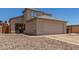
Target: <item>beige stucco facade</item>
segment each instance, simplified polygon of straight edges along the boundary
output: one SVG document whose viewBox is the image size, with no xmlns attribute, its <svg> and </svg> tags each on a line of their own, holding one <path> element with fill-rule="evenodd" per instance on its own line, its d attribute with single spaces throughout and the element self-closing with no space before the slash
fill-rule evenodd
<svg viewBox="0 0 79 59">
<path fill-rule="evenodd" d="M 24 28 L 26 28 L 26 32 L 24 33 L 30 34 L 34 34 L 38 35 L 45 34 L 43 35 L 48 34 L 65 34 L 66 32 L 66 23 L 61 21 L 56 21 L 54 20 L 44 19 L 35 18 L 31 20 L 26 23 L 26 27 Z"/>
<path fill-rule="evenodd" d="M 37 20 L 34 20 L 26 22 L 25 29 L 25 33 L 28 34 L 36 34 L 37 32 L 36 33 L 37 27 Z"/>
</svg>

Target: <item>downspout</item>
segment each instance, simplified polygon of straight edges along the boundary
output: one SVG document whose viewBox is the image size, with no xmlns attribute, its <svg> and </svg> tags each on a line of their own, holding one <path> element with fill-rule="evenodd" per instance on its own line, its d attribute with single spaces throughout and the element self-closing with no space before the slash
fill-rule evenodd
<svg viewBox="0 0 79 59">
<path fill-rule="evenodd" d="M 72 25 L 71 27 L 71 34 L 72 32 Z"/>
</svg>

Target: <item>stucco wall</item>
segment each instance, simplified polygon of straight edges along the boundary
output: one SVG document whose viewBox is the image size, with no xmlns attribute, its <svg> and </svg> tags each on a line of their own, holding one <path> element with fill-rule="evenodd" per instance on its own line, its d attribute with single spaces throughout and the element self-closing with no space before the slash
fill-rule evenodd
<svg viewBox="0 0 79 59">
<path fill-rule="evenodd" d="M 37 21 L 37 34 L 62 34 L 66 33 L 66 23 L 57 21 L 47 20 L 43 19 L 45 20 L 40 19 L 38 20 Z"/>
<path fill-rule="evenodd" d="M 30 17 L 29 14 L 31 10 L 26 10 L 24 13 L 24 23 L 29 20 L 32 18 Z"/>
<path fill-rule="evenodd" d="M 37 24 L 36 20 L 34 20 L 26 22 L 25 31 L 25 33 L 30 34 L 36 34 L 36 22 Z"/>
</svg>

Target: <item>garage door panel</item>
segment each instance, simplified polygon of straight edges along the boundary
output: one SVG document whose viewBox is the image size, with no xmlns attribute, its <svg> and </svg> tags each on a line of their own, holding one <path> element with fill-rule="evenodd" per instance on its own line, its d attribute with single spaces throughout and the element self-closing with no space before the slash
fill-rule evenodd
<svg viewBox="0 0 79 59">
<path fill-rule="evenodd" d="M 44 23 L 43 27 L 44 29 L 43 28 L 44 32 L 45 33 L 63 33 L 63 25 L 61 24 L 50 24 Z"/>
</svg>

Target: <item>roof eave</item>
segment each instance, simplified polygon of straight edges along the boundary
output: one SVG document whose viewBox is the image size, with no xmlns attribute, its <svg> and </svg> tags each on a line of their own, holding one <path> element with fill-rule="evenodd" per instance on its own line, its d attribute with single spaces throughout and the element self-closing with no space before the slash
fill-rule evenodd
<svg viewBox="0 0 79 59">
<path fill-rule="evenodd" d="M 67 23 L 67 21 L 60 20 L 54 19 L 56 20 L 52 19 L 48 19 L 49 20 L 58 21 L 62 22 Z M 48 18 L 38 18 L 40 19 L 46 19 Z M 35 17 L 37 18 L 39 17 Z"/>
</svg>

